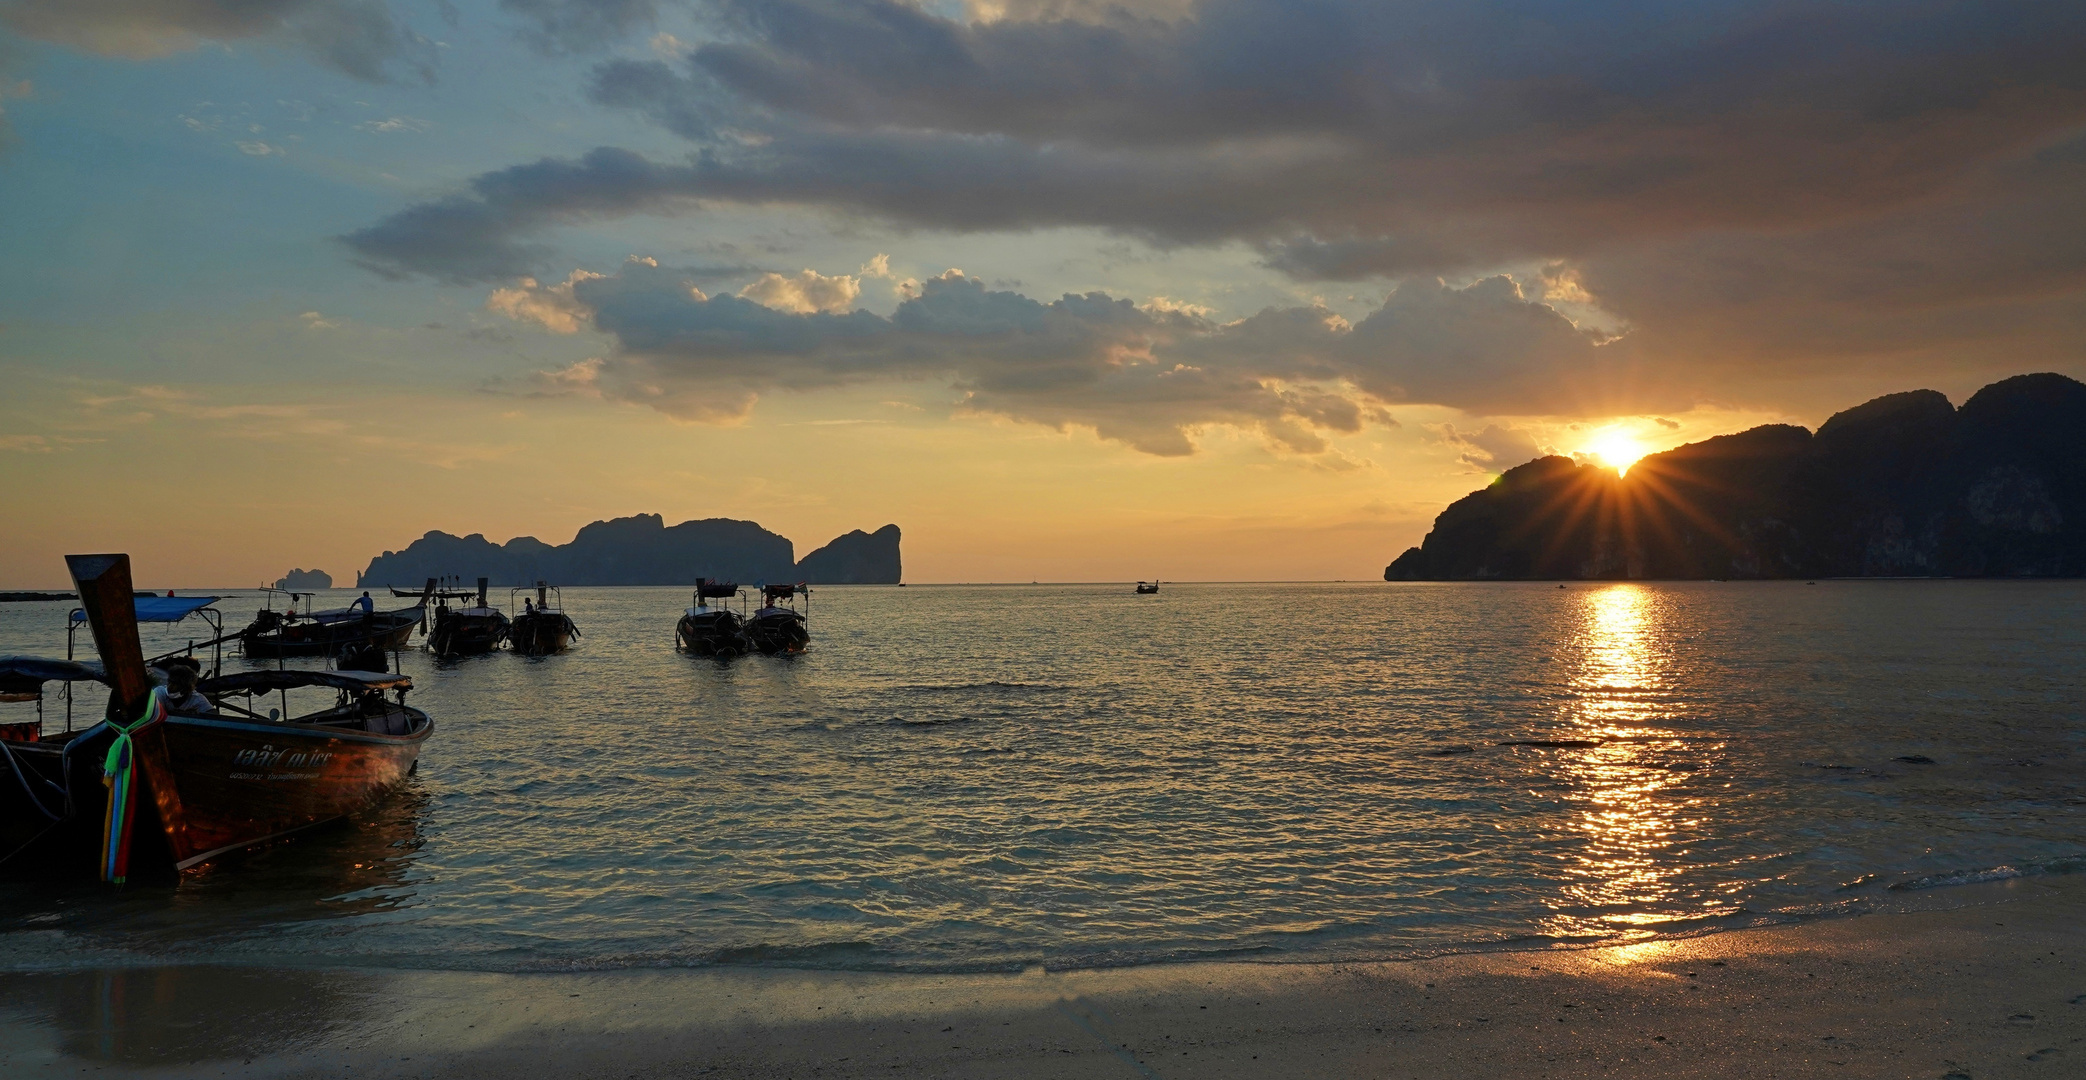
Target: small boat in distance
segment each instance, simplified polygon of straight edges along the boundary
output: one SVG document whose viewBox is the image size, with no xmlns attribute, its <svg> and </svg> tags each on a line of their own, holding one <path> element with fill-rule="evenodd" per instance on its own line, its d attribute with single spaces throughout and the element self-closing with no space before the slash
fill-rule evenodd
<svg viewBox="0 0 2086 1080">
<path fill-rule="evenodd" d="M 428 648 L 439 657 L 446 658 L 487 653 L 496 649 L 508 639 L 510 624 L 506 616 L 497 609 L 490 606 L 487 597 L 489 578 L 479 577 L 475 596 L 476 606 L 452 609 L 444 604 L 436 609 L 434 627 L 428 633 Z"/>
<path fill-rule="evenodd" d="M 803 582 L 792 585 L 761 585 L 763 604 L 745 623 L 744 634 L 754 648 L 766 655 L 801 653 L 808 644 L 808 588 Z M 795 606 L 795 597 L 800 594 L 806 596 L 806 611 L 798 611 Z"/>
<path fill-rule="evenodd" d="M 728 607 L 728 600 L 738 594 L 739 588 L 736 584 L 701 577 L 694 594 L 693 605 L 686 610 L 676 627 L 676 648 L 693 655 L 729 658 L 745 654 L 751 647 L 745 636 L 743 618 Z M 727 604 L 713 607 L 708 602 L 713 599 L 725 600 Z"/>
<path fill-rule="evenodd" d="M 1156 579 L 1149 582 L 1139 581 L 1136 586 L 1135 592 L 1140 595 L 1151 594 L 1155 594 L 1159 592 L 1159 583 Z"/>
<path fill-rule="evenodd" d="M 564 651 L 579 634 L 575 624 L 563 613 L 561 590 L 538 580 L 535 586 L 535 600 L 523 599 L 521 611 L 513 617 L 507 633 L 509 643 L 516 653 L 533 656 L 548 655 Z M 513 588 L 510 592 L 510 610 L 514 607 L 514 596 L 523 590 Z"/>
</svg>

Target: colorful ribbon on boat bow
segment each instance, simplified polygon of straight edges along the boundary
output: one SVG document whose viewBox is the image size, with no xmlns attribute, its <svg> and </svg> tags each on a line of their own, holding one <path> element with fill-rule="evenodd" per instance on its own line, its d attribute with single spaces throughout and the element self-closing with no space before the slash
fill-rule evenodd
<svg viewBox="0 0 2086 1080">
<path fill-rule="evenodd" d="M 164 719 L 168 714 L 163 687 L 154 687 L 149 693 L 143 712 L 138 718 L 126 724 L 113 719 L 106 721 L 116 734 L 103 763 L 104 783 L 109 790 L 101 874 L 102 881 L 120 885 L 126 882 L 132 837 L 134 814 L 135 755 L 132 735 Z"/>
</svg>

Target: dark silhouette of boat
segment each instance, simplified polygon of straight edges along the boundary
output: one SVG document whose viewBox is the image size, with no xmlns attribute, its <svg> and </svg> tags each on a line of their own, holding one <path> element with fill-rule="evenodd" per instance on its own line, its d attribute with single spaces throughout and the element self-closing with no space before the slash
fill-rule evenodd
<svg viewBox="0 0 2086 1080">
<path fill-rule="evenodd" d="M 412 681 L 403 675 L 261 669 L 204 679 L 196 685 L 212 709 L 171 708 L 143 660 L 131 599 L 129 559 L 123 555 L 68 556 L 103 664 L 16 657 L 0 661 L 0 684 L 20 696 L 29 683 L 93 681 L 111 687 L 106 720 L 80 731 L 45 733 L 4 742 L 6 774 L 0 774 L 0 869 L 98 870 L 105 881 L 169 874 L 337 819 L 364 807 L 406 779 L 433 725 L 425 713 L 402 703 Z"/>
<path fill-rule="evenodd" d="M 1151 594 L 1155 594 L 1159 592 L 1159 582 L 1155 580 L 1149 582 L 1139 581 L 1136 586 L 1135 592 L 1140 595 Z"/>
<path fill-rule="evenodd" d="M 459 578 L 452 576 L 439 579 L 429 579 L 428 585 L 419 591 L 402 590 L 394 586 L 387 586 L 395 598 L 459 599 L 467 599 L 475 597 L 475 591 L 461 585 Z"/>
<path fill-rule="evenodd" d="M 336 656 L 347 652 L 394 651 L 405 647 L 415 629 L 423 626 L 428 596 L 434 592 L 433 579 L 413 607 L 388 611 L 365 611 L 356 606 L 320 611 L 308 610 L 312 593 L 287 592 L 286 611 L 273 611 L 273 590 L 266 590 L 269 605 L 257 612 L 254 621 L 238 634 L 244 654 L 252 658 L 275 659 L 297 656 Z M 297 601 L 304 600 L 307 610 L 297 611 Z"/>
<path fill-rule="evenodd" d="M 766 655 L 801 653 L 808 644 L 808 588 L 803 582 L 792 585 L 762 585 L 761 591 L 764 604 L 745 621 L 744 634 L 753 648 Z M 800 594 L 806 597 L 806 611 L 796 610 L 795 599 Z"/>
<path fill-rule="evenodd" d="M 561 652 L 568 648 L 573 638 L 580 636 L 575 624 L 563 613 L 561 590 L 538 580 L 533 601 L 524 598 L 521 612 L 513 617 L 507 633 L 508 640 L 513 650 L 524 655 L 546 655 Z M 514 607 L 514 595 L 522 590 L 510 590 L 510 610 Z"/>
<path fill-rule="evenodd" d="M 487 597 L 489 578 L 479 577 L 474 606 L 451 609 L 444 603 L 437 607 L 433 626 L 428 633 L 428 647 L 437 657 L 448 658 L 492 652 L 508 640 L 510 622 L 504 614 L 489 604 Z"/>
<path fill-rule="evenodd" d="M 744 633 L 744 619 L 726 604 L 711 607 L 709 600 L 716 599 L 728 601 L 739 594 L 737 584 L 700 578 L 690 606 L 676 626 L 676 648 L 693 655 L 730 658 L 747 653 L 752 648 Z"/>
</svg>

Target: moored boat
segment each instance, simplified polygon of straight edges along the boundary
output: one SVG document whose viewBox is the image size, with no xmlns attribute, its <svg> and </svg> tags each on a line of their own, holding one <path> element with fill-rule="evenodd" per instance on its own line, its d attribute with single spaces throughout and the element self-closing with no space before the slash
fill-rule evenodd
<svg viewBox="0 0 2086 1080">
<path fill-rule="evenodd" d="M 744 633 L 749 643 L 762 654 L 801 653 L 808 644 L 808 612 L 795 609 L 795 597 L 805 595 L 807 610 L 809 590 L 802 582 L 794 585 L 762 585 L 761 590 L 763 605 L 745 621 Z"/>
<path fill-rule="evenodd" d="M 310 611 L 311 593 L 288 592 L 284 611 L 274 611 L 273 590 L 265 590 L 271 598 L 239 636 L 243 653 L 250 658 L 275 659 L 302 656 L 336 656 L 344 653 L 372 650 L 386 652 L 402 649 L 425 619 L 426 592 L 413 607 L 388 611 L 365 610 L 359 607 Z M 302 612 L 297 609 L 299 599 L 306 605 Z"/>
<path fill-rule="evenodd" d="M 1155 580 L 1149 582 L 1143 581 L 1139 581 L 1136 586 L 1136 593 L 1140 595 L 1155 594 L 1159 592 L 1159 582 Z"/>
<path fill-rule="evenodd" d="M 479 577 L 474 606 L 452 609 L 444 605 L 436 608 L 434 624 L 428 635 L 428 648 L 439 657 L 447 658 L 491 652 L 507 641 L 510 627 L 508 618 L 496 608 L 490 606 L 487 597 L 489 578 Z"/>
<path fill-rule="evenodd" d="M 569 647 L 573 638 L 580 636 L 577 627 L 563 611 L 561 590 L 538 580 L 533 601 L 524 597 L 522 610 L 512 618 L 507 635 L 512 649 L 524 655 L 547 655 L 563 651 Z M 513 606 L 514 595 L 522 590 L 510 590 L 510 610 Z"/>
<path fill-rule="evenodd" d="M 98 865 L 104 879 L 120 883 L 133 874 L 178 871 L 345 816 L 397 786 L 411 772 L 433 724 L 425 713 L 402 702 L 411 680 L 401 675 L 285 670 L 240 672 L 199 681 L 195 697 L 170 703 L 166 689 L 155 685 L 143 660 L 131 600 L 127 555 L 68 556 L 103 667 L 18 657 L 0 665 L 0 685 L 19 686 L 29 680 L 104 681 L 111 689 L 106 720 L 83 731 L 45 734 L 6 747 L 14 789 L 0 776 L 0 800 L 35 804 L 31 816 L 42 828 L 25 842 L 12 831 L 0 832 L 0 862 L 79 868 Z"/>
<path fill-rule="evenodd" d="M 726 604 L 711 606 L 710 601 L 714 599 L 727 601 L 738 594 L 737 584 L 700 578 L 693 596 L 693 606 L 687 608 L 676 626 L 676 648 L 694 655 L 730 658 L 745 654 L 751 647 L 744 634 L 744 620 Z"/>
</svg>

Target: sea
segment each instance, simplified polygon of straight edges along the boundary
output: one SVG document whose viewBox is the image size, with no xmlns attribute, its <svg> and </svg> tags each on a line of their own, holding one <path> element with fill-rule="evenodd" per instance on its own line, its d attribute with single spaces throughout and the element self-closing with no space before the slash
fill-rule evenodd
<svg viewBox="0 0 2086 1080">
<path fill-rule="evenodd" d="M 820 587 L 809 597 L 812 644 L 803 655 L 715 660 L 676 653 L 673 628 L 690 595 L 678 588 L 570 588 L 562 600 L 583 635 L 565 655 L 437 661 L 416 646 L 397 657 L 435 726 L 409 784 L 353 819 L 193 871 L 173 885 L 0 882 L 0 972 L 187 963 L 533 972 L 746 965 L 932 972 L 1068 969 L 1208 960 L 1327 962 L 1623 942 L 1952 902 L 1960 884 L 2086 868 L 2086 582 L 1823 580 L 1817 582 L 1173 584 L 1141 597 L 1128 584 Z M 66 654 L 66 603 L 0 604 L 0 653 Z M 171 648 L 212 633 L 197 622 L 146 628 L 148 647 Z M 219 601 L 228 630 L 244 625 L 263 598 L 248 590 Z M 83 687 L 74 723 L 100 715 L 100 695 Z M 0 705 L 0 722 L 34 715 L 35 703 Z M 46 724 L 65 724 L 63 701 L 42 703 Z"/>
</svg>

